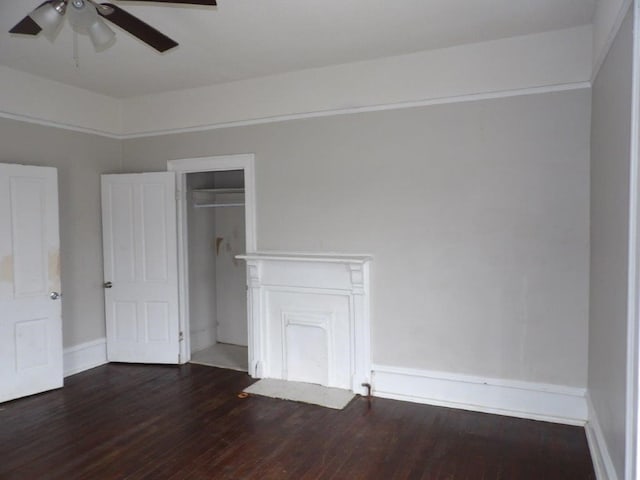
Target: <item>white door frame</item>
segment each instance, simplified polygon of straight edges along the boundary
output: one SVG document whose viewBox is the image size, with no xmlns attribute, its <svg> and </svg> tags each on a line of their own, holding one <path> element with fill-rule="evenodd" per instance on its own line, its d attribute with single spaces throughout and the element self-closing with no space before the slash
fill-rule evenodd
<svg viewBox="0 0 640 480">
<path fill-rule="evenodd" d="M 627 342 L 626 420 L 625 479 L 636 479 L 640 470 L 640 295 L 639 291 L 640 285 L 640 82 L 640 61 L 638 56 L 640 52 L 640 2 L 632 2 L 634 27 L 633 44 L 632 86 L 632 116 L 630 126 L 631 134 L 630 157 L 630 187 L 628 297 Z"/>
<path fill-rule="evenodd" d="M 235 170 L 244 170 L 245 204 L 246 253 L 253 253 L 257 251 L 256 227 L 255 165 L 255 154 L 238 154 L 234 155 L 216 156 L 171 160 L 167 164 L 167 170 L 176 172 L 177 200 L 178 254 L 179 309 L 181 338 L 180 347 L 180 363 L 187 363 L 191 359 L 189 308 L 188 261 L 187 190 L 187 174 L 192 173 Z M 247 317 L 248 327 L 248 353 L 251 360 L 253 351 L 253 331 Z"/>
</svg>

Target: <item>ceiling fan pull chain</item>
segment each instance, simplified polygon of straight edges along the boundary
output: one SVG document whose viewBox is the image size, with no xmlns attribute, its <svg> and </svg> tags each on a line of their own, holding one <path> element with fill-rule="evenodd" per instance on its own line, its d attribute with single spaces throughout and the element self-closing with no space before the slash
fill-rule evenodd
<svg viewBox="0 0 640 480">
<path fill-rule="evenodd" d="M 78 42 L 78 36 L 77 32 L 73 29 L 73 57 L 75 64 L 76 68 L 79 68 L 79 63 Z"/>
</svg>

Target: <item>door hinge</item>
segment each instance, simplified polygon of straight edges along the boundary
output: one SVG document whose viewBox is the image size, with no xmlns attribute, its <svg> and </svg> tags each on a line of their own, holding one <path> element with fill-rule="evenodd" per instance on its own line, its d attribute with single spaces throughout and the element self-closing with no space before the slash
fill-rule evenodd
<svg viewBox="0 0 640 480">
<path fill-rule="evenodd" d="M 185 341 L 184 340 L 184 334 L 181 330 L 179 333 L 179 342 Z"/>
</svg>

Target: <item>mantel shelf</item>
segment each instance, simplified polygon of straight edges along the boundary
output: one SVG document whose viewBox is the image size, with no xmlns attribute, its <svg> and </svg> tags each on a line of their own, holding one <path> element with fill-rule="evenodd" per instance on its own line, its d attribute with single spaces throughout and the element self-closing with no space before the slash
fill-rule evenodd
<svg viewBox="0 0 640 480">
<path fill-rule="evenodd" d="M 319 253 L 285 252 L 255 252 L 236 256 L 235 258 L 247 261 L 272 260 L 281 261 L 309 262 L 328 263 L 359 264 L 363 264 L 372 260 L 372 255 L 362 254 Z"/>
</svg>

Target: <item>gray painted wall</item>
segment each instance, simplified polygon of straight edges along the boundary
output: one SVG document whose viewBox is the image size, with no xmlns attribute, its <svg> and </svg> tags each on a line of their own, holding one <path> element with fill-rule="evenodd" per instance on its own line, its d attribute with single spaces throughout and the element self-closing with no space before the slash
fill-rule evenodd
<svg viewBox="0 0 640 480">
<path fill-rule="evenodd" d="M 4 119 L 0 119 L 0 162 L 54 167 L 58 168 L 61 253 L 61 279 L 63 295 L 62 308 L 64 346 L 68 347 L 104 337 L 105 333 L 103 282 L 103 268 L 100 201 L 100 173 L 118 173 L 121 159 L 121 142 L 103 137 Z"/>
<path fill-rule="evenodd" d="M 330 251 L 373 254 L 373 351 L 375 363 L 576 386 L 586 385 L 588 278 L 589 135 L 590 91 L 584 90 L 400 110 L 322 118 L 121 141 L 9 120 L 0 120 L 1 162 L 54 166 L 59 168 L 62 251 L 63 310 L 65 347 L 104 337 L 99 173 L 165 170 L 168 159 L 236 153 L 255 152 L 257 161 L 258 245 L 263 250 Z"/>
<path fill-rule="evenodd" d="M 217 281 L 215 287 L 217 302 L 216 308 L 217 332 L 217 340 L 222 343 L 248 346 L 247 297 L 247 291 L 246 262 L 234 258 L 237 255 L 246 253 L 245 211 L 243 207 L 216 208 L 216 236 L 223 239 L 218 252 L 215 257 Z M 243 194 L 220 195 L 227 202 L 244 202 Z"/>
<path fill-rule="evenodd" d="M 632 82 L 633 20 L 630 12 L 626 18 L 592 88 L 592 103 L 593 107 L 591 149 L 591 269 L 589 343 L 589 375 L 588 384 L 591 398 L 619 479 L 624 477 L 625 455 L 626 370 L 629 207 L 630 133 Z"/>
<path fill-rule="evenodd" d="M 164 171 L 168 159 L 252 152 L 256 154 L 258 245 L 261 250 L 373 253 L 373 359 L 375 363 L 585 387 L 587 376 L 590 91 L 581 90 L 390 111 L 340 116 L 127 140 L 123 143 L 123 164 L 126 171 Z"/>
</svg>

